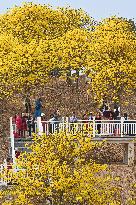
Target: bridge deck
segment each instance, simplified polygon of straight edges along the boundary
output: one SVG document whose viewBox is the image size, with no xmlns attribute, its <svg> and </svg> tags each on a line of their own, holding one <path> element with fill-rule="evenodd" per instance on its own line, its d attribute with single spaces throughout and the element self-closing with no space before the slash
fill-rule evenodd
<svg viewBox="0 0 136 205">
<path fill-rule="evenodd" d="M 105 141 L 109 143 L 123 143 L 121 144 L 128 143 L 132 143 L 130 142 L 136 143 L 136 136 L 132 137 L 128 136 L 124 137 L 114 137 L 108 136 L 110 137 L 105 136 L 107 137 L 98 137 L 92 138 L 92 141 L 95 141 L 100 142 L 104 140 Z"/>
</svg>

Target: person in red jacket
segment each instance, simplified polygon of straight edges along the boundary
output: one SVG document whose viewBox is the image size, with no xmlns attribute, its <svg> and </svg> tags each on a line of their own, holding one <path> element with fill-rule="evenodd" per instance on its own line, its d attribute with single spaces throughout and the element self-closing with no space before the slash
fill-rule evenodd
<svg viewBox="0 0 136 205">
<path fill-rule="evenodd" d="M 16 147 L 15 151 L 15 155 L 16 159 L 18 159 L 21 153 L 20 152 Z"/>
<path fill-rule="evenodd" d="M 12 169 L 12 165 L 13 163 L 11 158 L 9 156 L 7 159 L 7 170 L 8 170 Z"/>
<path fill-rule="evenodd" d="M 21 128 L 22 133 L 22 137 L 25 137 L 26 136 L 27 126 L 27 121 L 26 123 L 27 118 L 23 112 L 22 114 L 22 130 Z"/>
<path fill-rule="evenodd" d="M 22 118 L 20 114 L 17 114 L 16 119 L 16 129 L 19 137 L 22 137 Z"/>
</svg>

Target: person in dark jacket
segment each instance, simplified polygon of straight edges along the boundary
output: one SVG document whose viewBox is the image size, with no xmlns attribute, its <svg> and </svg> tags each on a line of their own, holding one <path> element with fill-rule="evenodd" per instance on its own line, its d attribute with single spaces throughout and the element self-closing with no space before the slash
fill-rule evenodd
<svg viewBox="0 0 136 205">
<path fill-rule="evenodd" d="M 101 113 L 100 112 L 98 113 L 97 114 L 95 118 L 95 121 L 97 125 L 98 134 L 102 133 L 101 132 L 101 121 L 102 117 L 101 119 Z"/>
<path fill-rule="evenodd" d="M 49 133 L 52 133 L 50 134 L 54 133 L 55 129 L 55 123 L 56 119 L 53 114 L 50 115 L 49 126 Z"/>
<path fill-rule="evenodd" d="M 35 106 L 35 118 L 40 117 L 41 117 L 42 109 L 41 111 L 42 107 L 42 99 L 40 98 L 36 101 Z"/>
<path fill-rule="evenodd" d="M 25 99 L 25 112 L 27 113 L 31 113 L 31 107 L 30 98 L 27 96 Z"/>
</svg>

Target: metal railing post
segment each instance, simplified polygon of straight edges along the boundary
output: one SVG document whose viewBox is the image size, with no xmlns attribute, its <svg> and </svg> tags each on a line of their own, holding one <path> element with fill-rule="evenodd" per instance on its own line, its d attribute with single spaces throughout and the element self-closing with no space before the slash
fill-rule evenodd
<svg viewBox="0 0 136 205">
<path fill-rule="evenodd" d="M 95 136 L 95 115 L 93 118 L 93 139 Z"/>
<path fill-rule="evenodd" d="M 125 118 L 121 117 L 121 136 L 122 138 L 124 134 L 123 131 L 123 127 L 124 119 Z"/>
<path fill-rule="evenodd" d="M 37 130 L 39 135 L 41 135 L 43 131 L 42 127 L 41 118 L 42 117 L 37 117 Z"/>
<path fill-rule="evenodd" d="M 61 128 L 64 133 L 64 127 L 65 119 L 66 118 L 62 117 L 62 128 Z"/>
<path fill-rule="evenodd" d="M 3 169 L 6 174 L 7 171 L 7 161 L 8 160 L 4 159 L 3 164 Z M 8 179 L 8 175 L 7 178 L 3 179 L 3 183 L 6 185 L 7 185 Z M 4 175 L 5 175 L 5 174 L 4 173 Z"/>
<path fill-rule="evenodd" d="M 11 142 L 12 156 L 13 164 L 15 164 L 15 146 L 14 139 L 13 128 L 12 121 L 12 117 L 10 117 L 10 138 Z"/>
</svg>

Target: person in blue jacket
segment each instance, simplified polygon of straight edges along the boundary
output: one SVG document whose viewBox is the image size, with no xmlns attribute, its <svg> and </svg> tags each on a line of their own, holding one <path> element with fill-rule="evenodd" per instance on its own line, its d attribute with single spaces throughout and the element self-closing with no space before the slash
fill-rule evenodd
<svg viewBox="0 0 136 205">
<path fill-rule="evenodd" d="M 35 107 L 35 118 L 40 117 L 41 117 L 42 109 L 42 99 L 40 98 L 36 100 Z"/>
</svg>

